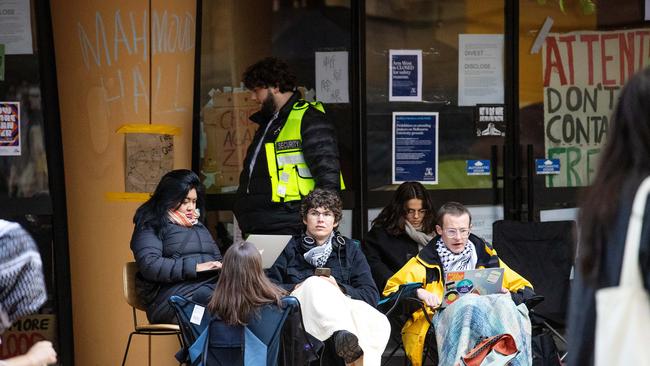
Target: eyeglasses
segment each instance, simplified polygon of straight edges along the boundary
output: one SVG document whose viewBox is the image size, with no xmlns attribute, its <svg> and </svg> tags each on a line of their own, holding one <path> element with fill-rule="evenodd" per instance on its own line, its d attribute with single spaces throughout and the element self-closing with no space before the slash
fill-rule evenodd
<svg viewBox="0 0 650 366">
<path fill-rule="evenodd" d="M 321 216 L 325 219 L 333 219 L 334 217 L 334 213 L 330 211 L 327 211 L 321 212 L 317 210 L 313 209 L 308 211 L 308 216 L 317 219 Z"/>
<path fill-rule="evenodd" d="M 407 216 L 415 216 L 416 212 L 419 216 L 425 216 L 429 210 L 425 209 L 416 210 L 412 209 L 407 209 L 407 213 L 406 211 Z"/>
<path fill-rule="evenodd" d="M 456 237 L 460 234 L 460 237 L 468 237 L 470 233 L 470 229 L 465 228 L 461 229 L 455 229 L 451 228 L 449 229 L 445 229 L 444 232 L 446 236 L 451 237 Z"/>
</svg>

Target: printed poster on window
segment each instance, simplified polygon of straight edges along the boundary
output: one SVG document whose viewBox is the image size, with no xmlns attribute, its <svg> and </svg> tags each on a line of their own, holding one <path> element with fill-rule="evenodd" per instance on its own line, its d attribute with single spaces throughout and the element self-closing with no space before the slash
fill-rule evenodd
<svg viewBox="0 0 650 366">
<path fill-rule="evenodd" d="M 30 0 L 0 0 L 0 43 L 5 44 L 5 54 L 9 55 L 18 54 L 33 54 L 32 43 L 30 5 Z"/>
<path fill-rule="evenodd" d="M 19 102 L 0 102 L 0 156 L 17 156 L 21 155 L 20 124 L 20 106 Z"/>
<path fill-rule="evenodd" d="M 597 172 L 597 165 L 601 150 L 606 141 L 612 113 L 622 87 L 635 72 L 650 64 L 650 28 L 612 31 L 583 31 L 560 34 L 552 33 L 545 40 L 542 53 L 544 98 L 544 126 L 546 159 L 559 159 L 559 174 L 546 176 L 546 187 L 574 187 L 591 185 Z"/>
<path fill-rule="evenodd" d="M 398 184 L 408 181 L 417 181 L 423 184 L 438 184 L 438 112 L 393 112 L 392 127 L 392 184 Z"/>
<path fill-rule="evenodd" d="M 458 91 L 458 106 L 473 106 L 477 104 L 504 104 L 504 55 L 503 57 L 504 47 L 503 34 L 459 34 Z"/>
<path fill-rule="evenodd" d="M 422 101 L 422 50 L 389 50 L 389 101 Z"/>
</svg>

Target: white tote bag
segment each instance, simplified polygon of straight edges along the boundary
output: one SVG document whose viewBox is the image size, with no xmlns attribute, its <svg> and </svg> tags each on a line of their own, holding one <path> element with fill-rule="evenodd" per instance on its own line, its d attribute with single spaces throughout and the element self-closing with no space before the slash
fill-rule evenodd
<svg viewBox="0 0 650 366">
<path fill-rule="evenodd" d="M 644 212 L 648 195 L 650 191 L 650 176 L 641 183 L 636 193 L 628 226 L 619 287 L 602 288 L 596 292 L 596 308 L 597 312 L 595 354 L 595 366 L 634 365 L 650 365 L 650 296 L 643 286 L 638 259 L 639 248 Z"/>
</svg>

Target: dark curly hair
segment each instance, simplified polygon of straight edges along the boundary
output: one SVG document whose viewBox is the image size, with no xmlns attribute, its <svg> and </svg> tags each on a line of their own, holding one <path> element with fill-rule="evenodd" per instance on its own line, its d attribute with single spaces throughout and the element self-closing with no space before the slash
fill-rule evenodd
<svg viewBox="0 0 650 366">
<path fill-rule="evenodd" d="M 288 64 L 283 60 L 273 57 L 267 57 L 248 67 L 242 77 L 244 84 L 250 91 L 257 87 L 267 88 L 268 87 L 277 87 L 282 93 L 294 90 L 296 86 L 296 78 L 294 74 L 290 72 Z"/>
<path fill-rule="evenodd" d="M 337 192 L 330 190 L 320 188 L 316 188 L 306 196 L 302 200 L 300 213 L 303 219 L 306 219 L 309 210 L 314 209 L 321 208 L 329 210 L 335 215 L 335 222 L 340 222 L 342 217 L 342 202 Z"/>
</svg>

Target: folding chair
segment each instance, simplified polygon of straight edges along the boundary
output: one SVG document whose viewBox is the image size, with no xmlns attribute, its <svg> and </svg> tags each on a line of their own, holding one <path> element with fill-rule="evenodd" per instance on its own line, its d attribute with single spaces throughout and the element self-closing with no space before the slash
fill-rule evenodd
<svg viewBox="0 0 650 366">
<path fill-rule="evenodd" d="M 544 300 L 538 305 L 529 304 L 531 322 L 535 330 L 539 332 L 546 330 L 551 332 L 566 346 L 566 340 L 557 328 L 564 328 L 566 316 L 570 284 L 570 276 L 575 250 L 575 221 L 537 222 L 524 222 L 500 220 L 493 223 L 493 244 L 499 256 L 507 265 L 532 283 L 536 294 L 543 296 Z M 566 353 L 560 358 L 564 359 Z"/>
<path fill-rule="evenodd" d="M 279 308 L 275 305 L 271 304 L 263 306 L 257 313 L 253 315 L 246 326 L 233 326 L 226 324 L 220 319 L 215 317 L 210 320 L 206 329 L 189 349 L 192 365 L 205 366 L 237 365 L 254 366 L 277 366 L 280 352 L 281 334 L 285 321 L 292 312 L 299 310 L 299 302 L 295 297 L 287 296 L 282 299 L 283 307 Z"/>
<path fill-rule="evenodd" d="M 377 309 L 383 313 L 388 319 L 391 325 L 391 342 L 396 345 L 389 353 L 382 365 L 384 366 L 389 363 L 398 350 L 404 349 L 401 337 L 401 329 L 406 321 L 414 311 L 423 310 L 426 319 L 429 323 L 429 330 L 425 339 L 425 344 L 423 358 L 423 365 L 428 359 L 434 365 L 438 364 L 437 346 L 435 336 L 432 320 L 426 311 L 426 307 L 423 302 L 414 296 L 417 289 L 422 287 L 422 284 L 418 282 L 402 284 L 397 291 L 391 295 L 381 300 L 378 304 Z M 411 364 L 405 355 L 404 361 L 404 365 Z"/>
<path fill-rule="evenodd" d="M 179 362 L 189 361 L 188 347 L 193 344 L 200 335 L 207 327 L 212 317 L 203 305 L 197 303 L 182 296 L 176 295 L 172 295 L 168 300 L 175 312 L 183 339 L 183 343 L 184 347 L 175 355 Z"/>
<path fill-rule="evenodd" d="M 122 366 L 124 366 L 126 362 L 131 341 L 133 335 L 148 335 L 148 364 L 151 365 L 151 336 L 176 335 L 182 348 L 183 343 L 179 326 L 175 324 L 140 324 L 137 319 L 136 309 L 143 311 L 147 310 L 145 306 L 138 297 L 135 290 L 135 276 L 138 270 L 136 262 L 126 262 L 123 268 L 123 289 L 126 302 L 132 307 L 133 319 L 133 324 L 134 330 L 130 333 L 122 362 Z"/>
</svg>

